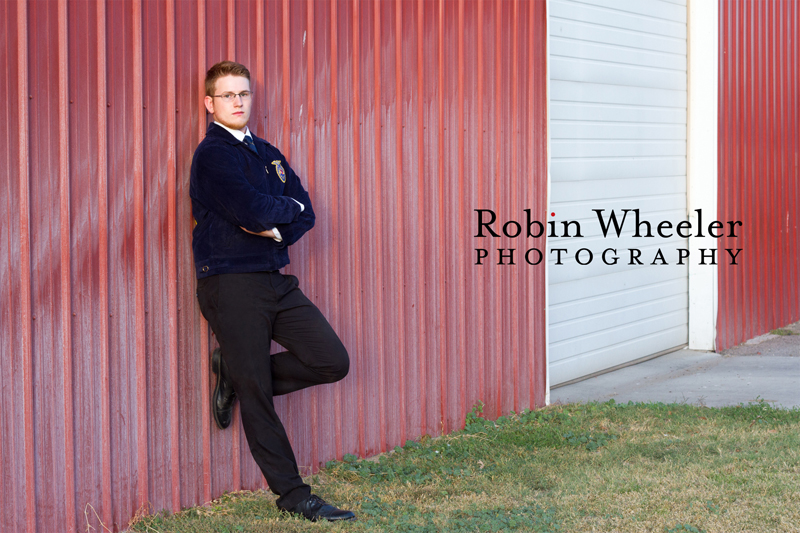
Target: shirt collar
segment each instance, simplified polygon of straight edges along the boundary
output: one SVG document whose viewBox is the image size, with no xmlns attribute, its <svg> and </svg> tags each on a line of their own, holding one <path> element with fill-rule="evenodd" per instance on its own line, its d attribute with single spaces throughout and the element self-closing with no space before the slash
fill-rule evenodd
<svg viewBox="0 0 800 533">
<path fill-rule="evenodd" d="M 218 122 L 216 121 L 213 122 L 223 128 L 229 132 L 240 142 L 244 140 L 245 136 L 250 135 L 249 127 L 246 126 L 246 131 L 244 132 L 237 130 L 229 128 Z"/>
</svg>

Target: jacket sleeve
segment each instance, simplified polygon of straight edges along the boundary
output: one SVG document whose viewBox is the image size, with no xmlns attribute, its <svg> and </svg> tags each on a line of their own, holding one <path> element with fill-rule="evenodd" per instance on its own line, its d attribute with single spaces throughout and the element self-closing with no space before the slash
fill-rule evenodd
<svg viewBox="0 0 800 533">
<path fill-rule="evenodd" d="M 275 225 L 280 233 L 283 245 L 288 246 L 296 242 L 308 231 L 315 225 L 315 216 L 309 195 L 302 185 L 301 181 L 281 155 L 282 164 L 286 172 L 287 178 L 284 190 L 285 195 L 303 204 L 304 208 L 297 219 L 291 223 Z"/>
<path fill-rule="evenodd" d="M 195 195 L 197 200 L 232 224 L 244 227 L 251 231 L 260 232 L 275 227 L 280 224 L 288 224 L 296 221 L 301 212 L 299 205 L 288 196 L 272 196 L 259 191 L 254 188 L 240 169 L 240 163 L 235 160 L 236 155 L 229 152 L 222 147 L 211 146 L 199 151 L 194 155 L 193 170 L 197 177 Z"/>
</svg>

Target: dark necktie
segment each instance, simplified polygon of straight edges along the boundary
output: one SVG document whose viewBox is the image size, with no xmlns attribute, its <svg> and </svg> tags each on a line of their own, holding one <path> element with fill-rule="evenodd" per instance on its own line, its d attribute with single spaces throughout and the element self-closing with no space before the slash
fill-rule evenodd
<svg viewBox="0 0 800 533">
<path fill-rule="evenodd" d="M 247 135 L 246 135 L 243 140 L 244 144 L 249 148 L 255 153 L 258 154 L 258 152 L 253 140 L 251 136 Z"/>
</svg>

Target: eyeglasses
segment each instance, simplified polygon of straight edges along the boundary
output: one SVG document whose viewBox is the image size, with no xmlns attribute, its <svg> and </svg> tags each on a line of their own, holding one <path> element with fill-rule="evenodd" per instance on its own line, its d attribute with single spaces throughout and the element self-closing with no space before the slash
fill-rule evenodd
<svg viewBox="0 0 800 533">
<path fill-rule="evenodd" d="M 238 94 L 234 93 L 225 93 L 221 95 L 214 95 L 215 98 L 221 98 L 224 102 L 229 103 L 233 102 L 236 97 L 240 97 L 243 102 L 248 101 L 252 98 L 253 92 L 251 91 L 244 91 Z"/>
</svg>

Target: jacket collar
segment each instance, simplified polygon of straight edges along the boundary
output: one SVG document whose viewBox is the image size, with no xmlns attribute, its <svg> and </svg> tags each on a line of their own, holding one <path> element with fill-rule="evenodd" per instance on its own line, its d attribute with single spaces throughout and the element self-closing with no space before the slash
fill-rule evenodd
<svg viewBox="0 0 800 533">
<path fill-rule="evenodd" d="M 242 144 L 242 142 L 237 139 L 228 131 L 224 128 L 213 122 L 208 125 L 206 136 L 214 137 L 225 141 L 233 145 Z M 257 145 L 258 141 L 267 142 L 259 138 L 250 129 L 249 132 L 250 135 Z"/>
</svg>

